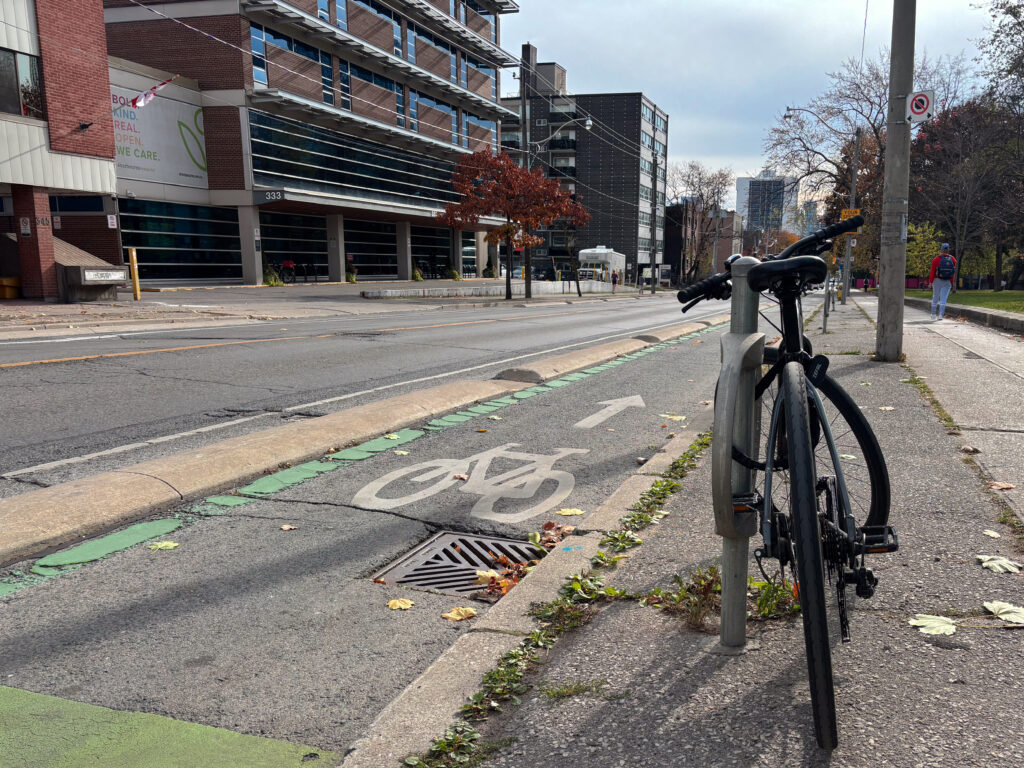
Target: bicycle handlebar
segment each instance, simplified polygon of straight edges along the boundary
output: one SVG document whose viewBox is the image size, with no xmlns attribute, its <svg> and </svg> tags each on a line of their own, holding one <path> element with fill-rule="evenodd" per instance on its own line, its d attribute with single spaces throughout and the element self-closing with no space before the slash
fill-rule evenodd
<svg viewBox="0 0 1024 768">
<path fill-rule="evenodd" d="M 727 272 L 717 274 L 682 289 L 677 294 L 677 299 L 684 304 L 695 300 L 699 301 L 704 298 L 728 298 L 730 290 L 729 285 L 731 274 Z"/>
<path fill-rule="evenodd" d="M 814 233 L 788 247 L 773 260 L 779 260 L 811 251 L 811 247 L 819 244 L 836 236 L 859 228 L 864 222 L 863 216 L 857 215 L 849 219 L 844 220 Z"/>
</svg>

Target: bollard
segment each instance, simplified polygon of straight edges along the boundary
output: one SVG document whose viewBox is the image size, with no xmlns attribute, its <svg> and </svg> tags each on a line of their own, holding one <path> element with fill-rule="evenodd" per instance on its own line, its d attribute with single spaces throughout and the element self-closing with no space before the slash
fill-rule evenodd
<svg viewBox="0 0 1024 768">
<path fill-rule="evenodd" d="M 135 247 L 129 249 L 130 274 L 132 283 L 133 297 L 136 302 L 141 299 L 138 271 L 137 255 Z"/>
<path fill-rule="evenodd" d="M 760 433 L 760 411 L 754 401 L 754 392 L 763 360 L 764 335 L 757 332 L 759 295 L 750 289 L 745 276 L 759 262 L 756 258 L 744 257 L 732 262 L 732 295 L 730 331 L 722 339 L 722 367 L 715 404 L 715 424 L 712 447 L 712 486 L 716 533 L 724 538 L 721 565 L 722 595 L 722 617 L 719 643 L 715 652 L 725 654 L 743 653 L 746 642 L 746 605 L 749 539 L 758 529 L 757 513 L 748 508 L 738 512 L 733 502 L 750 496 L 753 491 L 753 471 L 732 460 L 732 445 L 736 446 L 748 456 L 757 458 Z"/>
</svg>

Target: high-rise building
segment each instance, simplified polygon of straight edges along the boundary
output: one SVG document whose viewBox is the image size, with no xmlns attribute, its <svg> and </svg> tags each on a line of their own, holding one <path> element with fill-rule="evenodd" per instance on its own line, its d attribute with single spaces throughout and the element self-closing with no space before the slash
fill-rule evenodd
<svg viewBox="0 0 1024 768">
<path fill-rule="evenodd" d="M 354 271 L 361 278 L 408 278 L 417 267 L 428 277 L 446 275 L 449 261 L 466 274 L 480 274 L 487 260 L 481 232 L 450 232 L 434 216 L 456 196 L 449 181 L 456 161 L 478 149 L 496 147 L 500 120 L 515 115 L 498 102 L 500 69 L 518 61 L 500 47 L 500 15 L 519 10 L 512 0 L 193 0 L 186 2 L 103 0 L 114 82 L 106 99 L 116 107 L 119 209 L 124 248 L 135 247 L 143 279 L 262 282 L 264 265 L 294 261 L 298 273 L 337 280 Z M 181 75 L 140 110 L 123 101 L 148 81 L 155 84 L 171 74 Z M 484 219 L 481 230 L 497 223 Z"/>
<path fill-rule="evenodd" d="M 11 298 L 19 281 L 23 297 L 56 301 L 60 297 L 55 253 L 74 224 L 67 215 L 79 207 L 94 208 L 102 218 L 104 199 L 115 192 L 114 141 L 107 73 L 107 63 L 102 6 L 83 0 L 3 0 L 0 15 L 0 270 L 0 298 Z"/>
<path fill-rule="evenodd" d="M 797 205 L 799 189 L 799 182 L 797 178 L 779 176 L 770 170 L 765 170 L 755 177 L 739 177 L 736 182 L 737 198 L 737 211 L 742 218 L 744 230 L 750 232 L 777 233 L 782 230 L 797 233 Z"/>
<path fill-rule="evenodd" d="M 568 94 L 566 70 L 555 62 L 536 63 L 537 49 L 525 44 L 521 58 L 526 62 L 527 123 L 525 140 L 521 124 L 510 119 L 502 121 L 502 147 L 515 157 L 528 156 L 531 166 L 541 166 L 549 176 L 560 179 L 564 187 L 578 195 L 593 218 L 575 234 L 575 250 L 605 245 L 626 256 L 626 281 L 633 282 L 650 263 L 652 250 L 656 250 L 655 264 L 664 263 L 664 230 L 668 128 L 668 115 L 643 93 Z M 569 262 L 566 234 L 556 226 L 543 234 L 546 244 L 534 249 L 535 260 L 560 268 Z M 505 97 L 501 104 L 519 114 L 520 97 Z"/>
</svg>

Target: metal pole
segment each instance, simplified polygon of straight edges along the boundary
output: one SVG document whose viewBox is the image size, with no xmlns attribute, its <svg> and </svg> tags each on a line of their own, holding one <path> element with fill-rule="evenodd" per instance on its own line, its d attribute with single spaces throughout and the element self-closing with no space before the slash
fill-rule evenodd
<svg viewBox="0 0 1024 768">
<path fill-rule="evenodd" d="M 858 125 L 855 131 L 855 146 L 851 170 L 851 189 L 849 203 L 849 208 L 856 208 L 856 201 L 861 133 L 861 129 Z M 845 239 L 846 247 L 844 263 L 842 304 L 846 304 L 850 288 L 852 261 L 852 234 L 848 234 Z"/>
<path fill-rule="evenodd" d="M 906 256 L 906 239 L 909 181 L 910 123 L 907 118 L 906 102 L 913 86 L 915 19 L 916 15 L 916 0 L 894 0 L 890 72 L 890 88 L 888 113 L 881 237 L 878 310 L 876 336 L 876 359 L 889 362 L 899 361 L 902 354 Z"/>
<path fill-rule="evenodd" d="M 746 604 L 749 549 L 749 537 L 754 530 L 751 525 L 751 533 L 744 535 L 742 530 L 733 530 L 731 536 L 723 536 L 723 551 L 721 563 L 722 597 L 722 617 L 720 631 L 720 651 L 725 652 L 741 652 L 746 642 Z M 756 457 L 758 453 L 757 441 L 760 436 L 759 412 L 755 413 L 754 390 L 760 368 L 759 364 L 739 372 L 736 392 L 736 401 L 731 445 L 735 445 L 748 456 Z M 759 263 L 756 258 L 744 257 L 732 263 L 732 294 L 730 336 L 740 339 L 757 333 L 759 294 L 750 289 L 746 276 L 751 267 Z M 731 470 L 730 484 L 733 498 L 749 495 L 753 489 L 754 471 L 730 460 Z M 757 346 L 759 356 L 761 347 Z"/>
<path fill-rule="evenodd" d="M 653 152 L 652 202 L 652 220 L 650 229 L 651 233 L 650 267 L 651 277 L 651 294 L 656 294 L 656 281 L 655 277 L 656 259 L 657 236 L 658 186 L 658 153 L 656 149 Z"/>
<path fill-rule="evenodd" d="M 141 299 L 136 248 L 129 248 L 129 262 L 133 293 L 133 297 L 136 302 Z"/>
</svg>

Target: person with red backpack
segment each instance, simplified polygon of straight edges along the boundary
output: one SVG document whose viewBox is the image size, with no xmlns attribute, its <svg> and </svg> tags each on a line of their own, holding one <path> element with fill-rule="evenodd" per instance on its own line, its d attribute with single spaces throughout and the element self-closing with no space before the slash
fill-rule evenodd
<svg viewBox="0 0 1024 768">
<path fill-rule="evenodd" d="M 929 277 L 933 292 L 930 317 L 932 321 L 943 320 L 947 300 L 952 286 L 952 282 L 956 273 L 956 259 L 949 253 L 950 247 L 949 243 L 943 243 L 940 250 L 940 254 L 933 259 Z"/>
</svg>

